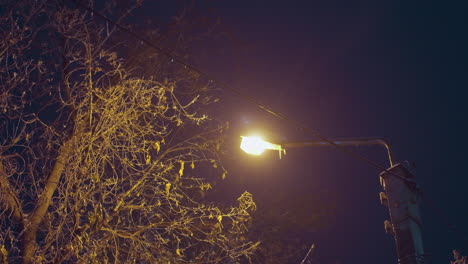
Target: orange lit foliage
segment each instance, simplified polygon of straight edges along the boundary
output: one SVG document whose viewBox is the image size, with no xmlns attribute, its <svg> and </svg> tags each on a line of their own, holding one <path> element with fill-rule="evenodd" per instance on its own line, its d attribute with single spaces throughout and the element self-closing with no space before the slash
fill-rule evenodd
<svg viewBox="0 0 468 264">
<path fill-rule="evenodd" d="M 188 70 L 170 63 L 156 52 L 128 38 L 113 38 L 115 28 L 99 20 L 97 16 L 58 1 L 25 1 L 5 5 L 0 18 L 2 29 L 0 41 L 0 145 L 0 260 L 28 263 L 222 263 L 247 260 L 259 244 L 245 239 L 246 225 L 255 206 L 250 193 L 242 193 L 234 207 L 224 206 L 220 207 L 203 199 L 202 193 L 211 187 L 205 175 L 213 175 L 208 170 L 215 170 L 219 178 L 224 172 L 222 166 L 214 166 L 221 142 L 220 133 L 225 127 L 210 120 L 203 112 L 204 106 L 212 102 L 207 83 Z M 130 61 L 121 56 L 138 52 L 147 55 L 148 60 Z M 134 65 L 153 66 L 157 70 L 145 76 Z M 120 10 L 113 3 L 99 10 L 106 14 L 115 15 L 112 10 Z M 122 12 L 120 22 L 125 18 Z"/>
</svg>

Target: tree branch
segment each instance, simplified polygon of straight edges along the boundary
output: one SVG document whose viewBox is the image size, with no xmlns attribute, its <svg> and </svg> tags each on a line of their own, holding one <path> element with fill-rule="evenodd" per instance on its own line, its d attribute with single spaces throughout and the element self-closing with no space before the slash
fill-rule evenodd
<svg viewBox="0 0 468 264">
<path fill-rule="evenodd" d="M 23 221 L 24 217 L 21 204 L 16 194 L 10 184 L 6 176 L 6 172 L 4 170 L 3 165 L 0 161 L 0 206 L 5 208 L 16 222 L 20 223 Z"/>
</svg>

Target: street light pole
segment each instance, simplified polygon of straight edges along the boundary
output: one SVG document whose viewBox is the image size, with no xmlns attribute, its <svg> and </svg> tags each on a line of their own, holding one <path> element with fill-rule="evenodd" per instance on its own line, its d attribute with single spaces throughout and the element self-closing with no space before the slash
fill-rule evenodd
<svg viewBox="0 0 468 264">
<path fill-rule="evenodd" d="M 421 192 L 416 184 L 415 177 L 410 171 L 406 162 L 394 164 L 390 146 L 383 138 L 363 138 L 333 139 L 326 141 L 285 142 L 281 144 L 275 144 L 263 141 L 259 138 L 255 138 L 255 143 L 251 145 L 249 139 L 243 136 L 243 142 L 241 146 L 246 152 L 257 155 L 258 152 L 249 152 L 245 146 L 256 148 L 260 147 L 261 152 L 266 149 L 278 150 L 281 152 L 288 148 L 310 147 L 331 146 L 350 146 L 379 145 L 384 146 L 387 152 L 390 168 L 384 171 L 380 175 L 380 181 L 384 191 L 380 193 L 381 202 L 388 207 L 391 221 L 385 220 L 384 225 L 386 232 L 392 234 L 395 240 L 397 255 L 399 264 L 424 264 L 424 255 L 423 242 L 421 232 L 421 217 L 419 211 L 419 202 Z"/>
<path fill-rule="evenodd" d="M 420 191 L 415 181 L 415 177 L 410 171 L 406 162 L 394 165 L 392 153 L 389 145 L 383 138 L 353 138 L 349 139 L 332 139 L 331 142 L 322 141 L 289 142 L 280 145 L 284 148 L 330 146 L 330 145 L 345 146 L 378 145 L 384 146 L 387 152 L 390 168 L 384 171 L 380 174 L 381 184 L 385 192 L 380 193 L 381 201 L 388 206 L 391 222 L 385 220 L 384 225 L 386 231 L 394 236 L 399 264 L 420 264 L 424 263 L 424 252 L 421 231 L 421 218 L 418 205 L 420 196 Z"/>
<path fill-rule="evenodd" d="M 424 253 L 422 236 L 421 231 L 421 218 L 419 210 L 419 203 L 421 192 L 415 180 L 415 176 L 409 170 L 407 162 L 394 165 L 380 174 L 381 184 L 383 186 L 385 193 L 381 194 L 381 200 L 384 205 L 388 206 L 391 220 L 391 224 L 386 220 L 385 225 L 386 229 L 389 228 L 388 232 L 394 236 L 398 258 L 400 264 L 420 264 L 424 263 Z"/>
</svg>

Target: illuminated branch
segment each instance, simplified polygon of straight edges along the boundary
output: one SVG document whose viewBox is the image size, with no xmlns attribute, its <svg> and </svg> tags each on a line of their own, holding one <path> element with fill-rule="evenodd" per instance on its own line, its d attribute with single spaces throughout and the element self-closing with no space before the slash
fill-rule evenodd
<svg viewBox="0 0 468 264">
<path fill-rule="evenodd" d="M 249 193 L 242 194 L 236 206 L 220 205 L 206 200 L 204 194 L 212 187 L 210 183 L 226 172 L 217 159 L 220 148 L 223 126 L 207 117 L 202 107 L 214 101 L 209 93 L 209 82 L 183 68 L 167 62 L 160 55 L 138 43 L 129 43 L 126 37 L 110 35 L 113 31 L 89 13 L 72 8 L 58 1 L 19 0 L 15 7 L 0 14 L 0 21 L 8 26 L 8 38 L 0 39 L 0 49 L 3 53 L 0 66 L 0 123 L 6 127 L 0 136 L 1 162 L 13 155 L 22 161 L 11 173 L 0 166 L 0 184 L 2 209 L 0 217 L 17 221 L 20 225 L 8 225 L 9 221 L 0 221 L 0 246 L 7 247 L 9 261 L 27 263 L 101 263 L 138 262 L 161 263 L 224 263 L 251 256 L 258 245 L 244 236 L 255 204 Z M 124 18 L 112 5 L 104 5 L 102 12 L 117 15 L 122 22 Z M 121 54 L 137 59 L 129 62 Z M 167 34 L 167 41 L 171 40 L 171 34 Z M 140 68 L 128 68 L 133 65 Z"/>
<path fill-rule="evenodd" d="M 3 209 L 7 211 L 7 214 L 12 216 L 15 221 L 22 224 L 24 217 L 21 204 L 18 198 L 13 189 L 8 181 L 7 175 L 3 167 L 2 160 L 0 158 L 0 204 Z"/>
</svg>

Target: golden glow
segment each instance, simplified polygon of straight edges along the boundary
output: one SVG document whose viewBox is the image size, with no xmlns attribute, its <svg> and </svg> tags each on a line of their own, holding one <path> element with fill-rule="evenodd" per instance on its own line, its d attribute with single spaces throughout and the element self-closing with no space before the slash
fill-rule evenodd
<svg viewBox="0 0 468 264">
<path fill-rule="evenodd" d="M 282 149 L 280 145 L 275 144 L 267 142 L 263 140 L 259 137 L 247 137 L 241 136 L 242 139 L 240 147 L 242 150 L 249 154 L 256 155 L 260 155 L 267 149 L 273 150 L 277 150 L 281 152 Z"/>
</svg>

